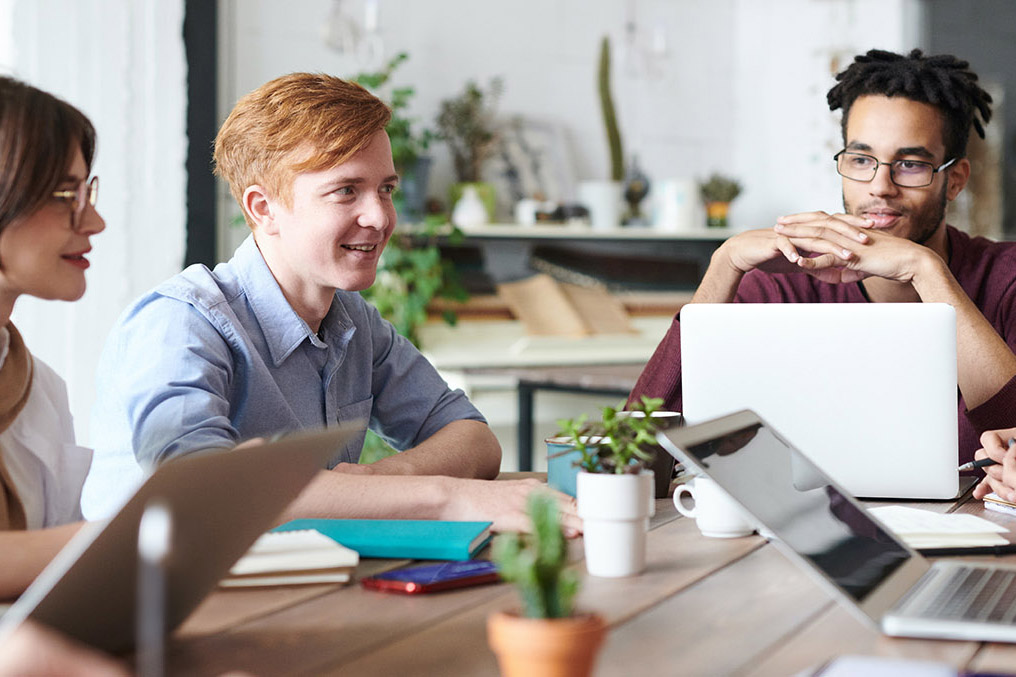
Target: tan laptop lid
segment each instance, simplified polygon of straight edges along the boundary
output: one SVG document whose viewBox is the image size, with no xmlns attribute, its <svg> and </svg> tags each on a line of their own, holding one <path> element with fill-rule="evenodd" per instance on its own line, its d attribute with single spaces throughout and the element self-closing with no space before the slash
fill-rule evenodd
<svg viewBox="0 0 1016 677">
<path fill-rule="evenodd" d="M 167 462 L 148 478 L 121 510 L 107 522 L 90 523 L 65 547 L 0 621 L 0 635 L 29 617 L 90 645 L 112 652 L 128 651 L 134 643 L 138 558 L 138 526 L 145 508 L 157 498 L 167 506 L 172 518 L 172 548 L 166 568 L 166 606 L 163 626 L 168 633 L 180 625 L 261 533 L 272 527 L 281 512 L 354 435 L 362 434 L 362 421 L 317 432 L 293 434 L 277 441 L 239 449 L 198 452 Z"/>
</svg>

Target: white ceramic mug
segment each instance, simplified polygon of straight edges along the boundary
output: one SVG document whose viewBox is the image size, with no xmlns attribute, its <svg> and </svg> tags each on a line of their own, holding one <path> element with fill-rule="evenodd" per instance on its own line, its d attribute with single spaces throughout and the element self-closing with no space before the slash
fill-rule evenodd
<svg viewBox="0 0 1016 677">
<path fill-rule="evenodd" d="M 710 478 L 699 476 L 690 482 L 677 486 L 673 498 L 676 509 L 684 516 L 695 519 L 699 530 L 706 536 L 720 538 L 731 538 L 745 536 L 754 532 L 754 527 L 738 504 Z"/>
</svg>

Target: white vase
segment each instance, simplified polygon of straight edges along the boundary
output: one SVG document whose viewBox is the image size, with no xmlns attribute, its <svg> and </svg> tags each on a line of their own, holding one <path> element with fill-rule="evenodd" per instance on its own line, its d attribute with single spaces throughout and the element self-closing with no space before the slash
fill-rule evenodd
<svg viewBox="0 0 1016 677">
<path fill-rule="evenodd" d="M 466 228 L 478 226 L 488 223 L 489 219 L 486 208 L 475 186 L 465 185 L 461 196 L 455 205 L 451 215 L 451 220 L 454 225 L 460 228 Z"/>
<path fill-rule="evenodd" d="M 654 486 L 652 472 L 644 471 L 639 474 L 603 474 L 580 471 L 577 478 L 577 500 L 578 514 L 583 519 L 585 560 L 588 573 L 593 576 L 614 578 L 638 575 L 645 569 L 647 534 L 649 525 L 650 505 L 653 500 Z"/>
<path fill-rule="evenodd" d="M 578 193 L 578 201 L 589 210 L 591 227 L 595 230 L 611 230 L 620 227 L 623 188 L 621 182 L 615 181 L 584 181 L 579 184 Z"/>
<path fill-rule="evenodd" d="M 656 195 L 654 201 L 654 215 L 653 226 L 659 230 L 667 232 L 687 232 L 697 230 L 703 220 L 699 214 L 699 206 L 700 200 L 696 181 L 689 179 L 667 179 L 658 183 L 659 191 L 653 190 Z"/>
</svg>

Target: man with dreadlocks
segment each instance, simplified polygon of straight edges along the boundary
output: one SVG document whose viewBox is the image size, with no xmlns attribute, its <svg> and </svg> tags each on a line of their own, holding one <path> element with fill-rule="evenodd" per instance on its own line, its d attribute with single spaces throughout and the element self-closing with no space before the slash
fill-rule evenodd
<svg viewBox="0 0 1016 677">
<path fill-rule="evenodd" d="M 1016 245 L 973 238 L 945 223 L 945 206 L 965 188 L 971 169 L 965 150 L 971 127 L 983 138 L 983 126 L 991 118 L 991 98 L 979 85 L 967 62 L 948 55 L 926 56 L 916 49 L 907 56 L 873 49 L 836 76 L 838 82 L 827 94 L 831 110 L 842 109 L 843 150 L 835 155 L 836 169 L 842 177 L 844 213 L 809 212 L 780 217 L 773 228 L 744 232 L 729 239 L 715 252 L 692 303 L 748 302 L 847 303 L 886 302 L 942 302 L 954 306 L 957 319 L 960 461 L 972 460 L 981 432 L 1013 424 L 1016 404 Z M 681 410 L 680 323 L 677 317 L 632 391 L 632 400 L 644 395 L 664 398 L 668 408 Z"/>
</svg>

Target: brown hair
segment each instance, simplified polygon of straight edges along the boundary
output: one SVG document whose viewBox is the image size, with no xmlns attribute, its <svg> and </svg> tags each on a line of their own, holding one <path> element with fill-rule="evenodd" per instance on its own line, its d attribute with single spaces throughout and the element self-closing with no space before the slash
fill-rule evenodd
<svg viewBox="0 0 1016 677">
<path fill-rule="evenodd" d="M 214 153 L 215 172 L 229 183 L 231 193 L 242 207 L 243 192 L 251 185 L 260 184 L 272 195 L 290 205 L 292 180 L 295 174 L 326 169 L 345 162 L 367 145 L 375 132 L 384 129 L 391 117 L 390 109 L 380 100 L 361 86 L 326 74 L 293 73 L 272 80 L 246 95 L 239 100 L 217 134 Z"/>
<path fill-rule="evenodd" d="M 30 215 L 40 208 L 65 177 L 76 145 L 80 147 L 86 165 L 90 172 L 95 151 L 96 137 L 94 127 L 85 115 L 72 105 L 48 93 L 10 77 L 0 75 L 0 233 L 12 222 Z"/>
</svg>

